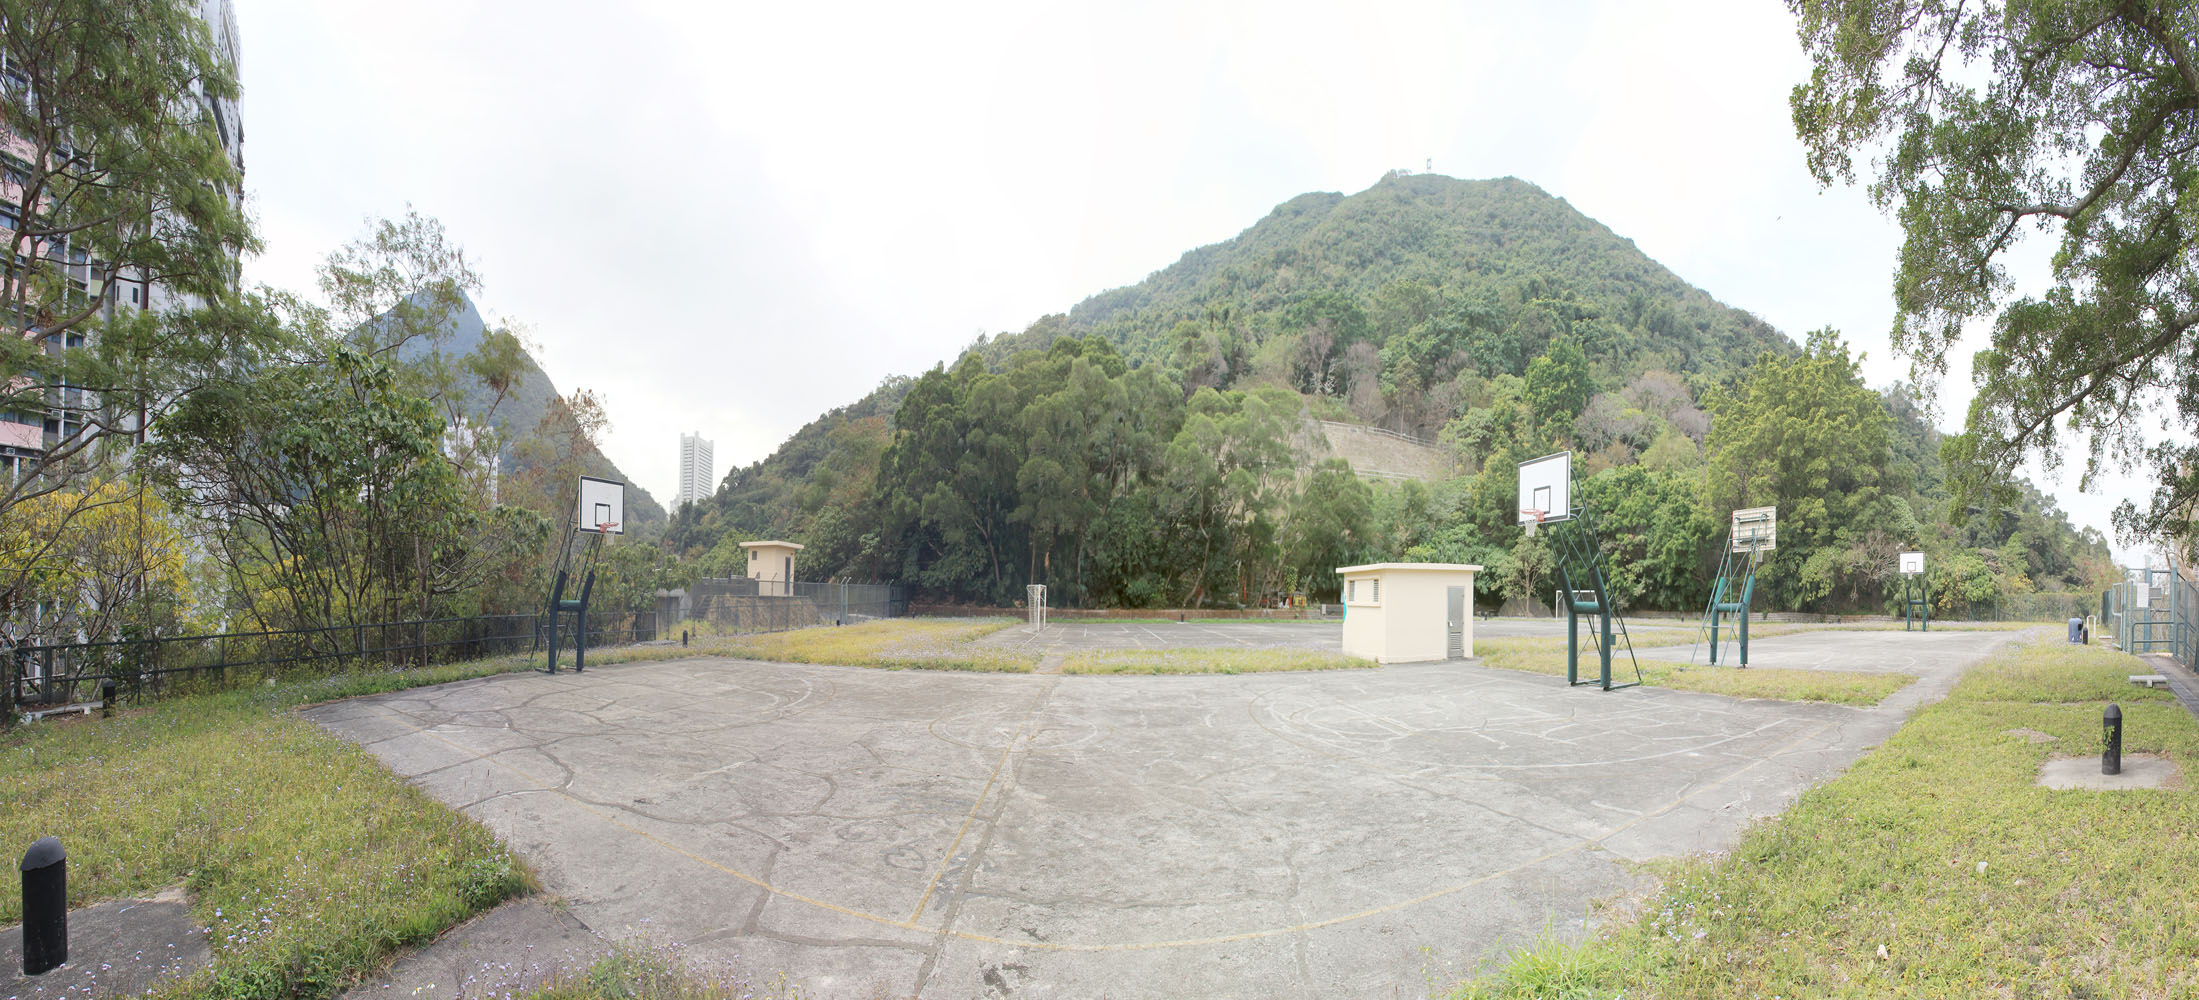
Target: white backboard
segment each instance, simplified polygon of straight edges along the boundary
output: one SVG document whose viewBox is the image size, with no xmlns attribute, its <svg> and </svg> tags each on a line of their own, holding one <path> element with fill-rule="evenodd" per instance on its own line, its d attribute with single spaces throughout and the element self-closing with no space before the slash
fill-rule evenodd
<svg viewBox="0 0 2199 1000">
<path fill-rule="evenodd" d="M 1738 550 L 1770 551 L 1776 549 L 1776 506 L 1733 510 L 1731 517 L 1731 536 L 1733 548 Z"/>
<path fill-rule="evenodd" d="M 578 501 L 575 516 L 579 531 L 602 534 L 601 524 L 610 523 L 609 534 L 623 534 L 625 523 L 623 508 L 623 492 L 625 483 L 583 476 L 579 478 Z"/>
<path fill-rule="evenodd" d="M 1536 510 L 1544 512 L 1542 520 L 1547 522 L 1568 520 L 1571 516 L 1571 454 L 1568 450 L 1524 462 L 1518 466 L 1519 482 L 1517 509 L 1521 511 Z M 1519 518 L 1522 523 L 1530 519 L 1530 515 L 1522 513 Z"/>
<path fill-rule="evenodd" d="M 1915 575 L 1923 573 L 1925 568 L 1925 558 L 1923 552 L 1901 552 L 1899 556 L 1899 570 L 1902 575 Z"/>
</svg>

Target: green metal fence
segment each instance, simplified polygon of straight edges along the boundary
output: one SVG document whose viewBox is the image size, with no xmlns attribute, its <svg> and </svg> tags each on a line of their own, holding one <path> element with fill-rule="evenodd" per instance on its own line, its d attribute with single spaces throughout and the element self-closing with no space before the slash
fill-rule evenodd
<svg viewBox="0 0 2199 1000">
<path fill-rule="evenodd" d="M 2134 568 L 2127 571 L 2126 578 L 2101 594 L 2098 611 L 2100 632 L 2112 638 L 2127 653 L 2165 653 L 2186 666 L 2199 670 L 2199 587 L 2185 567 L 2173 565 L 2166 568 Z"/>
</svg>

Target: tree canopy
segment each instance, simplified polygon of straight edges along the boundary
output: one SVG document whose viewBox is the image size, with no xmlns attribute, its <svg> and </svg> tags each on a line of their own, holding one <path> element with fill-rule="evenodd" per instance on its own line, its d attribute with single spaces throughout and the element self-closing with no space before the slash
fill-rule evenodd
<svg viewBox="0 0 2199 1000">
<path fill-rule="evenodd" d="M 231 358 L 276 334 L 236 298 L 240 254 L 257 246 L 240 188 L 240 172 L 226 150 L 220 109 L 237 94 L 235 75 L 192 5 L 181 0 L 0 0 L 0 129 L 9 139 L 0 159 L 0 346 L 0 426 L 21 464 L 0 480 L 0 521 L 44 494 L 77 504 L 63 511 L 44 503 L 40 514 L 62 527 L 121 482 L 116 460 L 143 431 L 146 419 L 206 385 L 235 375 Z M 0 563 L 0 611 L 30 596 L 29 563 Z"/>
<path fill-rule="evenodd" d="M 1794 123 L 1819 183 L 1854 182 L 1859 155 L 1870 155 L 1869 193 L 1880 208 L 1898 216 L 1906 235 L 1894 281 L 1895 343 L 1922 372 L 1936 377 L 1968 322 L 1991 317 L 1992 345 L 1975 358 L 1976 389 L 1964 434 L 1946 444 L 1959 509 L 1983 501 L 2003 504 L 2013 496 L 2012 472 L 2028 455 L 2057 466 L 2068 434 L 2086 442 L 2085 484 L 2106 468 L 2148 466 L 2158 485 L 2144 509 L 2127 501 L 2116 515 L 2125 535 L 2190 536 L 2199 486 L 2199 449 L 2188 429 L 2199 422 L 2199 7 L 2179 2 L 2099 0 L 2042 3 L 1936 0 L 1788 0 L 1815 70 L 1790 96 Z M 2049 288 L 2022 291 L 2009 267 L 2010 253 L 2034 231 L 2057 239 Z M 2157 405 L 2174 411 L 2171 434 L 2150 442 L 2145 417 Z"/>
</svg>

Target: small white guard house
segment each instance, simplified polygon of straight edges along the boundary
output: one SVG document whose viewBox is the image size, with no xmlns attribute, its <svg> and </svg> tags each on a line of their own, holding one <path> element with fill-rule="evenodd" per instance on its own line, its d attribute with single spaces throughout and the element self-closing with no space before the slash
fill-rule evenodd
<svg viewBox="0 0 2199 1000">
<path fill-rule="evenodd" d="M 1372 659 L 1385 664 L 1473 657 L 1473 582 L 1480 565 L 1421 563 L 1378 563 L 1336 569 L 1342 578 L 1345 609 L 1342 641 L 1344 654 Z"/>
<path fill-rule="evenodd" d="M 801 544 L 777 540 L 741 542 L 749 554 L 749 577 L 759 581 L 759 594 L 766 596 L 788 596 L 792 594 L 792 583 L 794 579 L 794 555 L 804 548 Z"/>
</svg>

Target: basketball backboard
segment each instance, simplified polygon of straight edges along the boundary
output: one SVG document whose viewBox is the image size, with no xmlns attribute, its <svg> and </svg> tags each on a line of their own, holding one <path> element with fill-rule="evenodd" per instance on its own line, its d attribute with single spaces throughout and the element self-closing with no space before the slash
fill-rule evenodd
<svg viewBox="0 0 2199 1000">
<path fill-rule="evenodd" d="M 624 483 L 581 475 L 579 479 L 578 500 L 575 516 L 577 527 L 581 532 L 622 534 L 624 526 L 623 501 Z"/>
<path fill-rule="evenodd" d="M 1776 506 L 1733 510 L 1731 517 L 1731 543 L 1734 550 L 1770 551 L 1776 549 Z"/>
<path fill-rule="evenodd" d="M 1899 556 L 1899 572 L 1903 575 L 1916 575 L 1924 572 L 1925 564 L 1924 552 L 1901 552 Z"/>
<path fill-rule="evenodd" d="M 1521 524 L 1533 518 L 1529 511 L 1541 511 L 1541 521 L 1550 522 L 1568 520 L 1572 515 L 1571 496 L 1571 454 L 1568 450 L 1523 462 L 1518 466 L 1519 480 L 1517 507 Z"/>
</svg>

